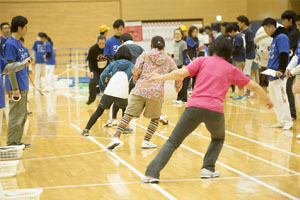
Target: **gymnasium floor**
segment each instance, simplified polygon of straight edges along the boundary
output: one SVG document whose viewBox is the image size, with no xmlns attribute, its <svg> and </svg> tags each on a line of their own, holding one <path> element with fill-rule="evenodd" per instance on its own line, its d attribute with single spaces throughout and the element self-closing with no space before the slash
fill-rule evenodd
<svg viewBox="0 0 300 200">
<path fill-rule="evenodd" d="M 166 96 L 162 114 L 167 115 L 170 124 L 166 126 L 160 125 L 157 131 L 157 135 L 153 136 L 152 142 L 158 145 L 158 149 L 144 150 L 140 147 L 149 120 L 143 118 L 138 119 L 130 125 L 136 130 L 132 135 L 122 135 L 121 140 L 125 143 L 113 152 L 108 152 L 105 148 L 114 132 L 115 128 L 103 128 L 104 123 L 110 118 L 107 110 L 91 130 L 91 137 L 87 138 L 82 137 L 80 131 L 96 108 L 99 100 L 91 106 L 84 105 L 87 98 L 77 100 L 63 96 L 63 91 L 47 93 L 43 97 L 32 89 L 29 94 L 30 110 L 34 113 L 29 118 L 23 141 L 33 144 L 32 149 L 26 149 L 19 167 L 20 173 L 16 177 L 0 180 L 3 189 L 30 188 L 43 188 L 42 200 L 56 200 L 78 199 L 82 200 L 107 199 L 220 199 L 230 200 L 235 199 L 300 199 L 300 140 L 295 139 L 300 130 L 300 124 L 297 119 L 293 131 L 285 131 L 269 128 L 270 124 L 276 123 L 274 111 L 266 109 L 262 101 L 257 98 L 238 102 L 234 102 L 228 97 L 224 103 L 225 109 L 226 131 L 226 141 L 218 161 L 217 168 L 221 173 L 221 177 L 214 179 L 200 179 L 203 156 L 208 145 L 210 136 L 204 125 L 200 125 L 184 142 L 182 146 L 176 151 L 167 166 L 161 173 L 161 183 L 157 185 L 142 184 L 140 180 L 148 164 L 158 152 L 170 134 L 184 109 L 184 106 L 173 105 L 171 101 L 175 99 L 175 93 L 172 87 L 173 83 L 167 83 Z M 6 135 L 1 135 L 0 140 L 0 146 L 5 145 Z M 2 133 L 6 133 L 7 126 L 3 124 Z"/>
</svg>

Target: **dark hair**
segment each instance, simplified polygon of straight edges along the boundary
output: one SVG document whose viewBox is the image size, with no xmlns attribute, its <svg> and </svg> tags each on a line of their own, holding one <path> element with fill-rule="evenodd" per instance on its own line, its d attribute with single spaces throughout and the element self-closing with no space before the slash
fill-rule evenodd
<svg viewBox="0 0 300 200">
<path fill-rule="evenodd" d="M 296 15 L 295 18 L 295 22 L 300 21 L 300 14 L 298 15 Z"/>
<path fill-rule="evenodd" d="M 225 60 L 229 60 L 231 58 L 233 47 L 232 41 L 226 36 L 220 36 L 210 45 L 209 50 L 209 54 L 212 55 L 215 53 L 216 55 L 225 59 Z"/>
<path fill-rule="evenodd" d="M 48 38 L 47 34 L 43 32 L 39 32 L 38 35 L 40 38 L 46 38 L 47 39 Z"/>
<path fill-rule="evenodd" d="M 176 28 L 174 31 L 174 34 L 177 30 L 178 31 L 181 33 L 181 39 L 182 39 L 184 35 L 183 36 L 183 32 L 180 28 Z"/>
<path fill-rule="evenodd" d="M 120 41 L 126 42 L 127 41 L 133 40 L 132 36 L 128 33 L 125 33 L 120 36 Z"/>
<path fill-rule="evenodd" d="M 232 31 L 237 32 L 238 30 L 238 26 L 237 28 L 236 24 L 231 23 L 227 25 L 226 28 L 226 33 L 231 33 Z"/>
<path fill-rule="evenodd" d="M 245 15 L 241 15 L 236 18 L 238 20 L 236 21 L 243 22 L 247 25 L 245 26 L 249 26 L 250 25 L 249 20 Z"/>
<path fill-rule="evenodd" d="M 125 27 L 124 21 L 120 19 L 116 20 L 113 24 L 113 28 L 116 29 L 122 26 Z"/>
<path fill-rule="evenodd" d="M 129 48 L 124 45 L 122 45 L 113 56 L 114 60 L 126 59 L 126 60 L 130 61 L 132 60 L 132 56 L 130 52 Z"/>
<path fill-rule="evenodd" d="M 9 23 L 8 22 L 4 22 L 0 24 L 0 29 L 2 30 L 5 25 L 8 25 L 9 27 Z"/>
<path fill-rule="evenodd" d="M 228 25 L 228 22 L 224 22 L 219 25 L 225 27 Z"/>
<path fill-rule="evenodd" d="M 25 42 L 24 38 L 22 37 L 21 36 L 19 40 L 23 43 Z"/>
<path fill-rule="evenodd" d="M 208 30 L 212 31 L 212 28 L 209 26 L 205 26 L 204 30 Z"/>
<path fill-rule="evenodd" d="M 192 38 L 194 38 L 192 36 L 192 32 L 195 30 L 197 30 L 198 33 L 198 28 L 195 26 L 191 26 L 188 31 L 188 36 Z"/>
<path fill-rule="evenodd" d="M 165 46 L 165 42 L 163 38 L 164 37 L 158 36 L 156 36 L 152 38 L 151 42 L 152 48 L 157 48 L 159 50 L 163 50 Z"/>
<path fill-rule="evenodd" d="M 296 13 L 294 11 L 290 10 L 287 10 L 283 12 L 281 16 L 281 19 L 288 19 L 288 20 L 292 19 L 292 22 L 294 25 Z"/>
<path fill-rule="evenodd" d="M 53 46 L 53 43 L 50 37 L 48 35 L 47 37 L 48 42 L 49 41 L 52 46 Z"/>
<path fill-rule="evenodd" d="M 26 18 L 22 16 L 17 16 L 13 18 L 11 24 L 11 32 L 13 33 L 18 31 L 18 27 L 24 28 L 24 27 L 28 22 L 27 18 Z"/>
<path fill-rule="evenodd" d="M 200 28 L 199 30 L 199 34 L 200 32 L 201 34 L 205 32 L 205 29 L 204 28 Z"/>
<path fill-rule="evenodd" d="M 97 42 L 100 40 L 106 40 L 106 37 L 103 35 L 99 35 L 97 38 Z"/>
<path fill-rule="evenodd" d="M 277 25 L 277 23 L 275 19 L 268 17 L 269 18 L 265 18 L 262 23 L 262 26 L 268 26 L 273 25 L 275 28 Z"/>
<path fill-rule="evenodd" d="M 104 35 L 108 30 L 107 30 L 103 32 L 100 32 L 100 35 Z"/>
</svg>

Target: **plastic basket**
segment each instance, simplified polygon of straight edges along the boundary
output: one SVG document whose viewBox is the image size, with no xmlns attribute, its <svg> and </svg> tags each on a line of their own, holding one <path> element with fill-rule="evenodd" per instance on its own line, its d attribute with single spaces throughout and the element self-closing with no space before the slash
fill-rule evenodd
<svg viewBox="0 0 300 200">
<path fill-rule="evenodd" d="M 9 160 L 20 159 L 22 157 L 23 151 L 23 149 L 26 147 L 23 145 L 17 145 L 19 146 L 14 146 L 0 147 L 0 160 Z"/>
<path fill-rule="evenodd" d="M 6 178 L 15 176 L 17 173 L 17 167 L 19 162 L 18 160 L 16 161 L 0 161 L 0 178 Z"/>
<path fill-rule="evenodd" d="M 43 191 L 40 187 L 39 189 L 28 189 L 10 190 L 6 190 L 2 191 L 2 194 L 0 194 L 0 200 L 39 200 L 40 198 L 40 196 Z"/>
</svg>

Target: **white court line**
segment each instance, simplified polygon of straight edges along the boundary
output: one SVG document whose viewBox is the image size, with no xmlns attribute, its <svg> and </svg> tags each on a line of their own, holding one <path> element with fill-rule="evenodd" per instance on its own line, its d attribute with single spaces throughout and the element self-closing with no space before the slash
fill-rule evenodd
<svg viewBox="0 0 300 200">
<path fill-rule="evenodd" d="M 65 155 L 55 156 L 44 157 L 36 158 L 22 159 L 23 161 L 25 160 L 29 161 L 27 160 L 35 160 L 50 159 L 63 158 L 68 157 L 79 156 L 84 155 L 97 153 L 102 152 L 104 152 L 104 150 L 99 150 L 97 151 L 89 152 L 74 154 Z"/>
<path fill-rule="evenodd" d="M 224 146 L 231 149 L 239 152 L 248 156 L 256 159 L 271 165 L 281 169 L 284 170 L 288 171 L 297 175 L 299 175 L 300 173 L 293 170 L 289 169 L 277 164 L 270 161 L 266 160 L 262 158 L 249 153 L 234 147 L 226 144 L 224 142 Z M 205 139 L 211 141 L 211 138 L 205 136 L 198 133 L 194 131 L 193 130 L 192 134 L 196 135 Z M 169 120 L 169 124 L 175 127 L 176 125 L 172 123 Z"/>
<path fill-rule="evenodd" d="M 231 103 L 225 103 L 225 104 L 238 107 L 250 110 L 255 111 L 262 113 L 267 113 L 267 112 L 260 110 L 252 108 L 245 106 L 235 104 Z"/>
<path fill-rule="evenodd" d="M 284 196 L 291 199 L 295 200 L 299 200 L 298 198 L 291 195 L 283 191 L 268 184 L 255 178 L 244 173 L 229 166 L 221 162 L 217 161 L 217 165 L 218 164 L 223 167 L 238 174 L 247 178 L 267 188 Z M 201 153 L 185 145 L 181 144 L 180 146 L 196 154 L 202 156 L 200 157 L 204 157 L 204 154 Z M 165 139 L 166 140 L 168 140 L 168 138 L 156 132 L 155 133 L 155 134 Z M 136 124 L 136 125 L 146 130 L 147 130 L 147 128 L 137 123 Z"/>
<path fill-rule="evenodd" d="M 136 169 L 131 165 L 124 160 L 116 154 L 111 151 L 107 150 L 106 147 L 92 137 L 90 136 L 88 136 L 89 139 L 100 147 L 112 156 L 116 158 L 118 160 L 133 172 L 141 178 L 145 177 L 144 176 L 141 172 Z M 158 185 L 156 184 L 149 184 L 162 194 L 169 199 L 174 200 L 176 200 L 176 198 L 174 197 Z M 80 131 L 82 131 L 79 127 L 72 123 L 71 122 L 71 126 L 72 126 L 76 129 Z"/>
</svg>

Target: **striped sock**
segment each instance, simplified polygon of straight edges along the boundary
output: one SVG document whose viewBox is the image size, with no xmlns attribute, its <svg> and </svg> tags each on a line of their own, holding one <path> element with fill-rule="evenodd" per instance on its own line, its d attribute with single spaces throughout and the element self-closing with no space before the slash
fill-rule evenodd
<svg viewBox="0 0 300 200">
<path fill-rule="evenodd" d="M 123 132 L 128 125 L 132 119 L 132 116 L 127 114 L 125 114 L 119 124 L 115 133 L 114 137 L 120 137 Z"/>
<path fill-rule="evenodd" d="M 157 119 L 152 119 L 149 124 L 148 128 L 147 129 L 146 136 L 145 134 L 144 140 L 149 141 L 151 141 L 149 140 L 153 137 L 152 136 L 155 132 L 158 126 L 159 122 L 159 120 Z"/>
</svg>

